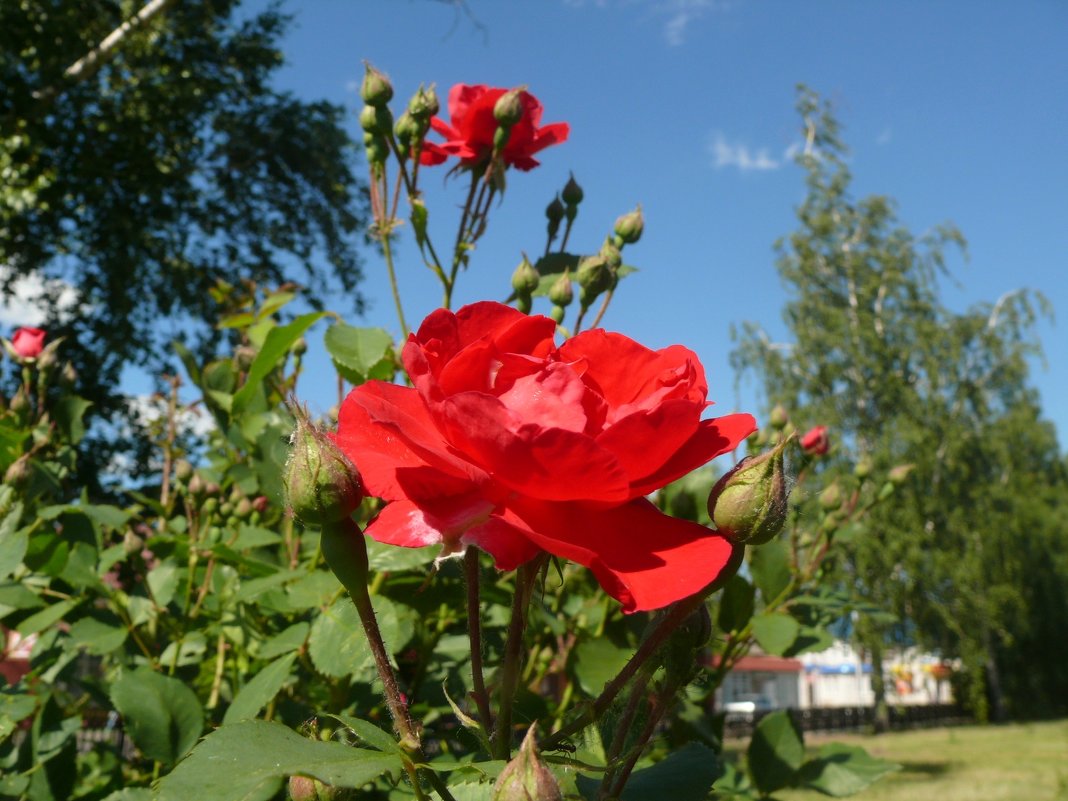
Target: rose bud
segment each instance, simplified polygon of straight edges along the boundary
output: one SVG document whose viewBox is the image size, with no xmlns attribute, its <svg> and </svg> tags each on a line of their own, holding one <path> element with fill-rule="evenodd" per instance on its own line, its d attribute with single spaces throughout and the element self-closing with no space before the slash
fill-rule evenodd
<svg viewBox="0 0 1068 801">
<path fill-rule="evenodd" d="M 540 275 L 524 253 L 521 261 L 514 272 L 511 280 L 512 286 L 519 297 L 528 296 L 538 288 L 540 281 Z"/>
<path fill-rule="evenodd" d="M 819 496 L 819 502 L 822 509 L 829 512 L 836 510 L 842 505 L 842 494 L 839 486 L 836 481 L 824 489 Z"/>
<path fill-rule="evenodd" d="M 584 193 L 581 187 L 575 180 L 572 173 L 562 192 L 561 196 L 567 207 L 577 207 L 582 201 L 584 197 Z"/>
<path fill-rule="evenodd" d="M 413 141 L 419 139 L 420 135 L 420 129 L 418 124 L 409 111 L 405 111 L 398 117 L 394 126 L 394 133 L 400 145 L 402 153 L 407 153 Z"/>
<path fill-rule="evenodd" d="M 253 504 L 246 496 L 236 503 L 234 510 L 234 515 L 240 520 L 245 520 L 253 513 Z"/>
<path fill-rule="evenodd" d="M 9 465 L 3 476 L 3 483 L 14 488 L 18 489 L 28 482 L 32 474 L 32 467 L 30 463 L 30 458 L 28 454 L 24 454 Z"/>
<path fill-rule="evenodd" d="M 493 109 L 494 118 L 503 127 L 510 128 L 519 122 L 522 118 L 524 110 L 521 98 L 521 89 L 512 89 L 501 96 L 496 102 Z"/>
<path fill-rule="evenodd" d="M 567 307 L 573 300 L 574 295 L 571 278 L 569 272 L 565 271 L 551 286 L 548 295 L 550 301 L 557 307 Z"/>
<path fill-rule="evenodd" d="M 735 467 L 719 479 L 709 495 L 708 512 L 718 531 L 730 541 L 741 544 L 759 545 L 768 542 L 779 534 L 786 522 L 788 497 L 784 465 L 784 451 L 788 438 L 772 450 L 758 456 L 745 458 Z"/>
<path fill-rule="evenodd" d="M 534 726 L 528 730 L 517 755 L 505 766 L 494 785 L 491 797 L 493 801 L 562 801 L 563 795 L 553 774 L 538 757 L 534 736 Z"/>
<path fill-rule="evenodd" d="M 63 387 L 67 389 L 71 388 L 76 384 L 78 377 L 77 371 L 71 362 L 67 362 L 60 374 L 60 382 Z"/>
<path fill-rule="evenodd" d="M 771 411 L 769 417 L 769 425 L 778 430 L 783 429 L 789 421 L 789 416 L 785 407 L 781 404 L 777 404 Z"/>
<path fill-rule="evenodd" d="M 808 431 L 800 440 L 800 445 L 804 452 L 810 455 L 824 455 L 828 452 L 830 445 L 827 426 L 816 426 Z"/>
<path fill-rule="evenodd" d="M 611 239 L 606 238 L 599 253 L 605 260 L 608 265 L 613 271 L 617 270 L 622 264 L 622 255 L 620 250 Z"/>
<path fill-rule="evenodd" d="M 422 85 L 409 101 L 408 107 L 408 111 L 414 119 L 429 121 L 430 118 L 438 113 L 440 109 L 440 104 L 434 87 L 432 84 L 427 90 Z"/>
<path fill-rule="evenodd" d="M 565 215 L 565 209 L 558 193 L 544 211 L 548 221 L 547 229 L 550 239 L 555 238 L 557 234 L 560 224 Z"/>
<path fill-rule="evenodd" d="M 297 412 L 297 424 L 291 439 L 291 453 L 287 464 L 285 481 L 289 507 L 297 517 L 305 523 L 318 525 L 339 522 L 350 517 L 364 497 L 363 485 L 358 472 L 330 438 L 311 423 L 304 412 Z"/>
<path fill-rule="evenodd" d="M 12 338 L 11 345 L 15 353 L 22 359 L 32 359 L 37 357 L 43 349 L 46 332 L 41 329 L 30 327 L 22 327 L 16 330 Z"/>
<path fill-rule="evenodd" d="M 576 280 L 580 287 L 580 300 L 584 306 L 589 306 L 598 296 L 612 285 L 613 276 L 606 261 L 600 256 L 592 256 L 584 259 L 580 264 L 576 274 Z"/>
<path fill-rule="evenodd" d="M 202 477 L 199 473 L 194 473 L 190 479 L 187 487 L 190 494 L 195 497 L 199 497 L 205 493 L 206 485 Z"/>
<path fill-rule="evenodd" d="M 387 106 L 376 106 L 368 104 L 364 106 L 359 115 L 359 121 L 362 129 L 368 133 L 386 135 L 391 132 L 393 125 L 392 115 Z"/>
<path fill-rule="evenodd" d="M 614 232 L 621 242 L 621 244 L 632 244 L 638 242 L 643 232 L 644 222 L 640 204 L 635 210 L 618 218 L 615 223 Z"/>
<path fill-rule="evenodd" d="M 904 484 L 909 474 L 914 468 L 915 464 L 902 464 L 891 469 L 888 474 L 888 479 L 893 485 L 898 486 Z"/>
<path fill-rule="evenodd" d="M 265 512 L 269 505 L 269 501 L 267 497 L 261 494 L 252 500 L 252 504 L 253 510 L 261 514 Z"/>
<path fill-rule="evenodd" d="M 306 353 L 308 348 L 306 339 L 303 337 L 299 337 L 292 346 L 292 351 L 297 357 L 301 357 Z"/>
<path fill-rule="evenodd" d="M 383 106 L 391 100 L 393 95 L 393 87 L 385 75 L 370 65 L 366 64 L 366 72 L 361 87 L 361 97 L 365 103 L 374 106 Z"/>
<path fill-rule="evenodd" d="M 854 468 L 854 475 L 859 479 L 863 480 L 869 476 L 873 468 L 873 465 L 871 459 L 867 457 L 862 457 L 857 463 Z"/>
</svg>

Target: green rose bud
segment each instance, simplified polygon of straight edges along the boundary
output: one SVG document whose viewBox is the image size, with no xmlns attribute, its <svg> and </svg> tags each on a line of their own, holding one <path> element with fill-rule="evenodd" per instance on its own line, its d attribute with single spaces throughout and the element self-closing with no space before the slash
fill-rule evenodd
<svg viewBox="0 0 1068 801">
<path fill-rule="evenodd" d="M 69 389 L 73 387 L 76 383 L 79 375 L 73 365 L 69 362 L 67 362 L 60 374 L 60 383 L 64 388 Z"/>
<path fill-rule="evenodd" d="M 553 774 L 538 757 L 534 735 L 534 727 L 530 727 L 517 754 L 505 767 L 500 774 L 492 792 L 492 801 L 562 801 L 563 795 Z"/>
<path fill-rule="evenodd" d="M 871 474 L 873 467 L 873 463 L 869 457 L 862 457 L 857 463 L 854 468 L 854 475 L 858 478 L 862 480 L 866 479 Z"/>
<path fill-rule="evenodd" d="M 837 482 L 834 482 L 824 489 L 819 496 L 819 503 L 822 509 L 828 512 L 836 510 L 841 506 L 843 500 L 841 491 Z"/>
<path fill-rule="evenodd" d="M 588 306 L 603 292 L 612 286 L 613 277 L 610 269 L 604 258 L 598 255 L 585 258 L 579 265 L 576 275 L 576 280 L 580 287 L 580 300 L 583 306 Z"/>
<path fill-rule="evenodd" d="M 366 72 L 361 87 L 361 97 L 365 103 L 374 106 L 383 106 L 391 100 L 393 95 L 393 87 L 385 75 L 370 65 L 366 63 Z"/>
<path fill-rule="evenodd" d="M 538 288 L 540 281 L 540 275 L 524 253 L 520 263 L 514 272 L 512 278 L 512 287 L 519 296 L 528 296 Z"/>
<path fill-rule="evenodd" d="M 176 461 L 174 468 L 174 473 L 177 480 L 184 483 L 190 480 L 193 475 L 193 467 L 189 461 L 184 459 L 180 459 Z"/>
<path fill-rule="evenodd" d="M 572 173 L 561 194 L 564 203 L 569 207 L 577 207 L 582 201 L 584 197 L 584 193 L 581 187 L 575 180 Z"/>
<path fill-rule="evenodd" d="M 438 113 L 440 109 L 440 104 L 434 86 L 432 85 L 428 88 L 420 87 L 410 100 L 408 106 L 408 111 L 414 119 L 421 121 L 429 121 L 430 118 Z"/>
<path fill-rule="evenodd" d="M 643 232 L 644 222 L 640 204 L 635 210 L 618 218 L 615 223 L 614 230 L 615 235 L 625 244 L 632 244 L 638 242 Z"/>
<path fill-rule="evenodd" d="M 785 407 L 778 403 L 771 411 L 769 415 L 769 425 L 778 430 L 782 429 L 789 423 L 789 416 Z"/>
<path fill-rule="evenodd" d="M 894 486 L 900 486 L 906 482 L 908 476 L 915 466 L 914 464 L 902 464 L 891 469 L 888 474 L 888 479 Z"/>
<path fill-rule="evenodd" d="M 402 151 L 406 153 L 414 141 L 419 139 L 420 135 L 420 129 L 419 125 L 409 111 L 405 111 L 397 118 L 394 128 L 394 133 L 401 147 Z"/>
<path fill-rule="evenodd" d="M 550 317 L 559 325 L 561 325 L 566 314 L 566 310 L 563 306 L 554 305 L 550 312 Z"/>
<path fill-rule="evenodd" d="M 22 487 L 28 482 L 32 475 L 32 466 L 30 462 L 30 458 L 28 454 L 24 454 L 10 464 L 4 473 L 3 479 L 3 483 L 17 489 Z"/>
<path fill-rule="evenodd" d="M 322 525 L 341 521 L 350 517 L 364 497 L 362 482 L 357 471 L 332 440 L 312 424 L 303 411 L 298 411 L 296 427 L 291 438 L 291 450 L 286 469 L 285 481 L 289 506 L 295 515 L 305 523 Z"/>
<path fill-rule="evenodd" d="M 565 215 L 565 208 L 560 198 L 558 193 L 547 207 L 545 212 L 548 222 L 547 229 L 550 239 L 555 238 L 559 229 L 560 224 Z"/>
<path fill-rule="evenodd" d="M 512 89 L 500 97 L 495 104 L 493 110 L 494 118 L 501 126 L 510 128 L 519 122 L 523 115 L 523 107 L 520 89 Z"/>
<path fill-rule="evenodd" d="M 735 467 L 719 479 L 709 495 L 708 512 L 718 531 L 730 541 L 741 544 L 759 545 L 768 542 L 778 535 L 786 522 L 788 497 L 784 464 L 784 451 L 788 440 L 784 439 L 772 450 L 758 456 L 745 458 Z"/>
<path fill-rule="evenodd" d="M 566 271 L 551 285 L 548 296 L 550 300 L 555 306 L 566 308 L 573 300 L 574 295 L 570 273 Z"/>
<path fill-rule="evenodd" d="M 622 255 L 620 250 L 611 239 L 607 237 L 599 253 L 605 260 L 608 265 L 613 271 L 617 270 L 622 264 Z"/>
<path fill-rule="evenodd" d="M 369 133 L 385 135 L 392 131 L 393 123 L 392 115 L 387 106 L 381 106 L 365 105 L 361 111 L 359 117 L 361 127 L 364 131 Z"/>
</svg>

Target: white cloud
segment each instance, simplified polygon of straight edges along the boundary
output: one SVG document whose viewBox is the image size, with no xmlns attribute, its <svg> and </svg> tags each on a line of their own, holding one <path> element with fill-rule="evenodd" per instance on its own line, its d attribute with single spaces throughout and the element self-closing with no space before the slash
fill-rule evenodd
<svg viewBox="0 0 1068 801">
<path fill-rule="evenodd" d="M 679 46 L 684 43 L 689 26 L 716 5 L 715 0 L 669 0 L 657 4 L 653 9 L 669 17 L 663 27 L 664 36 L 670 46 Z"/>
<path fill-rule="evenodd" d="M 717 131 L 712 134 L 709 146 L 713 165 L 716 169 L 732 167 L 736 168 L 743 172 L 776 170 L 782 166 L 790 148 L 779 158 L 772 157 L 767 148 L 752 149 L 744 143 L 729 141 L 722 132 Z"/>
<path fill-rule="evenodd" d="M 61 313 L 69 311 L 76 305 L 77 294 L 73 286 L 57 279 L 44 279 L 37 274 L 18 278 L 12 284 L 9 292 L 4 293 L 0 300 L 0 325 L 13 327 L 30 326 L 37 326 L 45 322 L 43 295 L 57 295 L 57 303 Z M 10 275 L 8 267 L 0 265 L 0 284 Z"/>
</svg>

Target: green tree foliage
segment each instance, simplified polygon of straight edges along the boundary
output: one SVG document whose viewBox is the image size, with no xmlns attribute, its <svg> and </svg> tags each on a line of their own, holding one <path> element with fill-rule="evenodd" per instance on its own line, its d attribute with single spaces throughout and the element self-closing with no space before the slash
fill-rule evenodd
<svg viewBox="0 0 1068 801">
<path fill-rule="evenodd" d="M 162 345 L 179 333 L 208 339 L 217 309 L 209 291 L 218 280 L 276 285 L 289 279 L 305 283 L 309 300 L 339 285 L 360 304 L 354 290 L 361 274 L 354 248 L 364 208 L 361 188 L 352 170 L 356 150 L 342 126 L 343 108 L 324 102 L 307 102 L 272 87 L 270 78 L 283 61 L 278 45 L 289 19 L 275 8 L 242 16 L 236 1 L 164 3 L 153 17 L 127 30 L 111 49 L 101 46 L 141 5 L 113 0 L 67 3 L 54 0 L 17 0 L 0 4 L 0 164 L 5 177 L 0 192 L 0 262 L 6 292 L 17 278 L 59 279 L 73 286 L 76 298 L 66 314 L 58 313 L 58 284 L 45 294 L 50 337 L 67 336 L 65 352 L 79 369 L 81 394 L 93 400 L 95 414 L 116 408 L 114 389 L 125 364 L 158 369 L 172 352 Z"/>
<path fill-rule="evenodd" d="M 844 473 L 848 455 L 870 460 L 876 469 L 901 465 L 893 503 L 881 505 L 839 566 L 839 575 L 863 600 L 897 614 L 897 626 L 864 618 L 857 630 L 877 665 L 887 639 L 913 640 L 965 659 L 968 701 L 979 716 L 1061 709 L 1068 694 L 1063 641 L 1041 621 L 1047 608 L 1062 609 L 1068 588 L 1063 512 L 1064 467 L 1051 426 L 1041 421 L 1035 394 L 1027 385 L 1029 358 L 1039 353 L 1032 326 L 1045 304 L 1041 297 L 1018 291 L 960 313 L 951 312 L 939 299 L 939 278 L 946 274 L 946 248 L 965 244 L 959 232 L 948 225 L 918 237 L 899 223 L 891 200 L 878 196 L 854 200 L 844 146 L 831 107 L 803 88 L 799 100 L 805 144 L 797 160 L 806 173 L 807 195 L 798 210 L 799 229 L 777 244 L 778 270 L 790 296 L 783 315 L 793 343 L 775 344 L 759 326 L 748 323 L 739 334 L 734 366 L 759 375 L 769 401 L 797 410 L 798 425 L 828 425 L 839 444 L 824 470 Z M 874 682 L 878 699 L 883 695 L 878 670 Z"/>
</svg>

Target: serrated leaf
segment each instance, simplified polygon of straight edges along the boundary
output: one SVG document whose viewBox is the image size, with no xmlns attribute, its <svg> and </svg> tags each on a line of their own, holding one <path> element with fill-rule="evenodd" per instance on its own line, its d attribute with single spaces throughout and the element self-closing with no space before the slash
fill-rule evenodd
<svg viewBox="0 0 1068 801">
<path fill-rule="evenodd" d="M 385 753 L 403 754 L 401 747 L 391 735 L 370 722 L 348 715 L 339 713 L 328 715 L 341 723 L 352 731 L 357 737 L 370 746 Z"/>
<path fill-rule="evenodd" d="M 849 796 L 860 792 L 882 777 L 901 768 L 899 764 L 873 757 L 860 747 L 830 742 L 820 748 L 819 757 L 805 763 L 800 770 L 799 780 L 803 785 L 829 796 L 840 797 Z"/>
<path fill-rule="evenodd" d="M 767 653 L 777 656 L 783 655 L 794 643 L 800 630 L 800 623 L 790 615 L 779 613 L 757 615 L 751 622 L 753 634 L 759 644 Z"/>
<path fill-rule="evenodd" d="M 80 603 L 74 600 L 64 600 L 32 615 L 19 623 L 16 629 L 20 635 L 24 636 L 37 633 L 49 627 L 64 617 Z"/>
<path fill-rule="evenodd" d="M 8 578 L 21 564 L 28 548 L 28 529 L 18 529 L 18 524 L 21 518 L 23 507 L 22 502 L 16 502 L 10 506 L 8 513 L 0 523 L 0 580 Z"/>
<path fill-rule="evenodd" d="M 263 344 L 253 361 L 244 385 L 233 395 L 231 409 L 234 414 L 240 413 L 252 398 L 255 391 L 269 373 L 276 368 L 299 338 L 313 325 L 325 315 L 322 311 L 300 316 L 287 325 L 272 328 L 267 334 Z"/>
<path fill-rule="evenodd" d="M 285 684 L 290 674 L 297 655 L 292 653 L 276 660 L 262 669 L 246 684 L 238 692 L 222 720 L 224 725 L 256 717 L 262 708 L 272 701 Z"/>
<path fill-rule="evenodd" d="M 329 608 L 321 613 L 313 623 L 309 639 L 309 653 L 316 668 L 325 675 L 337 678 L 342 678 L 370 669 L 373 660 L 361 622 L 350 599 L 343 596 Z M 401 608 L 386 598 L 377 595 L 372 601 L 383 639 L 390 652 L 398 651 L 407 641 L 415 630 L 409 615 L 402 614 Z"/>
<path fill-rule="evenodd" d="M 792 783 L 804 757 L 804 748 L 801 735 L 794 721 L 786 711 L 775 711 L 762 718 L 754 731 L 747 753 L 748 769 L 753 782 L 762 793 L 769 794 Z"/>
<path fill-rule="evenodd" d="M 216 801 L 269 801 L 280 791 L 287 775 L 306 775 L 337 787 L 358 788 L 385 773 L 402 770 L 402 762 L 398 755 L 308 739 L 279 724 L 260 721 L 248 721 L 222 727 L 207 736 L 175 770 L 160 781 L 158 801 L 187 801 L 200 798 Z"/>
<path fill-rule="evenodd" d="M 384 329 L 368 327 L 364 328 L 351 326 L 342 322 L 336 322 L 327 329 L 324 339 L 324 343 L 339 373 L 350 383 L 361 384 L 372 378 L 386 379 L 392 377 L 392 337 Z"/>
<path fill-rule="evenodd" d="M 307 622 L 301 621 L 290 626 L 264 643 L 259 652 L 259 657 L 263 659 L 272 659 L 283 654 L 297 650 L 304 642 L 311 627 Z"/>
<path fill-rule="evenodd" d="M 101 656 L 109 653 L 120 647 L 125 641 L 127 637 L 127 630 L 121 626 L 113 626 L 89 617 L 83 617 L 72 624 L 69 633 L 72 643 L 75 647 L 84 648 L 88 653 Z"/>
<path fill-rule="evenodd" d="M 112 686 L 110 696 L 117 710 L 123 715 L 125 729 L 139 749 L 149 758 L 171 766 L 183 757 L 195 744 L 203 729 L 204 717 L 200 702 L 193 690 L 180 680 L 160 674 L 145 666 L 122 674 Z"/>
</svg>

